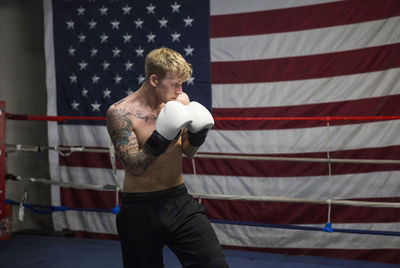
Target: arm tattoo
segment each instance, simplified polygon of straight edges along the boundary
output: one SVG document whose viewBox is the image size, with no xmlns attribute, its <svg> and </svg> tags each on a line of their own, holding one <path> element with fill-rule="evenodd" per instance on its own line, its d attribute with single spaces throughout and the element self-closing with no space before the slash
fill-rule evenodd
<svg viewBox="0 0 400 268">
<path fill-rule="evenodd" d="M 145 149 L 139 150 L 139 146 L 137 138 L 133 130 L 132 122 L 129 117 L 132 113 L 116 108 L 110 108 L 107 112 L 106 118 L 107 120 L 107 128 L 112 141 L 120 158 L 127 169 L 134 175 L 139 176 L 155 161 L 156 157 L 147 150 Z"/>
</svg>

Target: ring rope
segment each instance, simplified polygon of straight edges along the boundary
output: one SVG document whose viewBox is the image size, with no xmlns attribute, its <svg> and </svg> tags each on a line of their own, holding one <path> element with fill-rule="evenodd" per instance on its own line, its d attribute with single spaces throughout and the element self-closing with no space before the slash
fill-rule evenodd
<svg viewBox="0 0 400 268">
<path fill-rule="evenodd" d="M 197 158 L 202 158 L 225 159 L 241 160 L 260 161 L 282 161 L 305 162 L 318 162 L 323 163 L 327 162 L 336 163 L 352 163 L 375 164 L 400 164 L 400 160 L 392 159 L 366 159 L 332 158 L 299 157 L 285 157 L 267 156 L 245 155 L 216 154 L 209 153 L 198 153 L 192 157 Z M 7 151 L 8 153 L 15 152 L 44 152 L 48 150 L 54 150 L 58 152 L 63 156 L 68 156 L 75 152 L 84 152 L 105 153 L 109 153 L 109 149 L 105 148 L 89 148 L 82 146 L 44 146 L 13 144 L 6 144 L 7 147 L 12 147 L 16 149 L 15 151 Z"/>
<path fill-rule="evenodd" d="M 214 117 L 214 121 L 326 121 L 349 120 L 357 120 L 355 121 L 364 120 L 393 120 L 400 119 L 400 116 L 394 115 L 392 116 L 326 116 L 304 117 Z M 105 121 L 107 117 L 98 117 L 76 116 L 55 116 L 33 115 L 29 114 L 25 115 L 17 114 L 12 114 L 7 112 L 6 115 L 7 119 L 16 120 L 48 121 L 53 121 L 62 122 L 70 120 L 96 120 Z"/>
<path fill-rule="evenodd" d="M 231 155 L 216 154 L 204 153 L 198 153 L 193 157 L 202 158 L 227 159 L 245 160 L 274 161 L 283 161 L 306 162 L 321 162 L 344 163 L 354 163 L 377 164 L 400 164 L 400 160 L 374 159 L 353 159 L 331 158 L 324 158 L 302 157 L 284 157 L 262 156 L 253 156 Z"/>
<path fill-rule="evenodd" d="M 17 175 L 10 174 L 6 174 L 6 179 L 8 179 L 16 181 L 20 181 L 45 184 L 62 186 L 63 187 L 67 187 L 79 189 L 100 190 L 101 190 L 115 191 L 117 186 L 108 184 L 106 185 L 97 185 L 91 184 L 77 183 L 65 182 L 53 180 L 51 180 L 43 178 L 36 178 L 30 177 L 28 178 Z"/>
<path fill-rule="evenodd" d="M 332 233 L 332 232 L 341 233 L 364 234 L 373 235 L 396 236 L 400 236 L 400 232 L 396 231 L 369 230 L 357 229 L 332 228 L 330 224 L 327 228 L 328 223 L 324 228 L 312 226 L 295 225 L 281 224 L 266 223 L 256 222 L 248 222 L 234 221 L 224 220 L 210 219 L 210 222 L 220 224 L 228 224 L 239 225 L 259 227 L 273 228 L 284 229 L 301 230 L 312 231 L 322 231 Z"/>
<path fill-rule="evenodd" d="M 199 198 L 216 199 L 230 200 L 253 201 L 257 201 L 280 202 L 301 203 L 322 204 L 326 204 L 350 206 L 368 207 L 383 208 L 400 208 L 400 202 L 383 202 L 361 201 L 328 199 L 328 200 L 311 199 L 299 198 L 277 197 L 267 196 L 257 196 L 235 195 L 230 195 L 210 194 L 194 193 L 190 193 L 194 196 Z"/>
<path fill-rule="evenodd" d="M 383 208 L 400 208 L 400 202 L 376 202 L 364 201 L 342 200 L 320 200 L 316 199 L 294 198 L 283 197 L 261 196 L 232 195 L 211 194 L 195 193 L 191 192 L 190 194 L 197 198 L 216 199 L 226 200 L 255 201 L 282 202 L 301 203 L 322 204 L 326 204 L 352 206 L 370 207 Z M 24 181 L 38 183 L 52 184 L 59 185 L 64 187 L 79 188 L 86 188 L 96 190 L 110 190 L 115 191 L 115 185 L 99 185 L 87 184 L 69 183 L 39 178 L 26 178 L 9 174 L 5 178 Z"/>
<path fill-rule="evenodd" d="M 341 233 L 363 234 L 370 235 L 397 236 L 400 236 L 400 232 L 396 231 L 368 230 L 358 229 L 354 229 L 332 228 L 330 223 L 326 224 L 325 227 L 306 226 L 300 225 L 276 224 L 271 223 L 253 222 L 249 222 L 226 220 L 210 219 L 210 222 L 218 224 L 224 224 L 237 225 L 259 227 L 271 228 L 286 229 L 298 230 L 315 231 L 322 231 L 332 233 L 332 232 Z M 98 212 L 118 214 L 119 210 L 117 207 L 110 209 L 79 208 L 64 206 L 52 206 L 31 204 L 24 202 L 20 203 L 14 200 L 6 199 L 5 202 L 10 205 L 21 206 L 28 208 L 37 213 L 42 214 L 49 214 L 54 212 L 69 211 L 77 211 Z"/>
</svg>

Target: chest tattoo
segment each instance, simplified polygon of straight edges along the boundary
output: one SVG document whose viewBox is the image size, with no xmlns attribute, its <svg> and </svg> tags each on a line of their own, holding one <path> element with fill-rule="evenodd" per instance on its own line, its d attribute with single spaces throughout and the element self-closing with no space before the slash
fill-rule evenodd
<svg viewBox="0 0 400 268">
<path fill-rule="evenodd" d="M 134 113 L 135 118 L 146 121 L 147 123 L 150 120 L 157 120 L 157 116 L 153 115 L 150 116 L 141 114 L 140 113 L 136 113 L 135 115 Z"/>
</svg>

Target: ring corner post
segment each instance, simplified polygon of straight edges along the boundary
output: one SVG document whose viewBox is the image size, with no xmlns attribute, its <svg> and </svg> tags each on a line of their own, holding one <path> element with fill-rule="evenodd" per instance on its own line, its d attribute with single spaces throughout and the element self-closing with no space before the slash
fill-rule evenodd
<svg viewBox="0 0 400 268">
<path fill-rule="evenodd" d="M 5 101 L 0 101 L 0 226 L 5 216 L 5 194 L 6 196 L 5 187 L 5 175 L 6 177 L 5 170 L 5 119 L 6 115 L 5 110 Z M 0 236 L 1 234 L 1 229 L 0 231 Z"/>
</svg>

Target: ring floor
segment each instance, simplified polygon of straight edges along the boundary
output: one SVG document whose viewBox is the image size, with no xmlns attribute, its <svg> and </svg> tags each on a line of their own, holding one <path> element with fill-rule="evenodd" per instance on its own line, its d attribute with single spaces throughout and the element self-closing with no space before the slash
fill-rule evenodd
<svg viewBox="0 0 400 268">
<path fill-rule="evenodd" d="M 62 268 L 78 268 L 83 267 L 88 268 L 93 267 L 100 268 L 105 267 L 109 268 L 116 267 L 122 267 L 122 262 L 119 241 L 68 237 L 58 236 L 49 236 L 26 234 L 13 234 L 10 239 L 4 240 L 0 240 L 0 267 L 5 268 L 20 268 L 18 267 L 41 268 L 53 267 Z M 338 267 L 389 268 L 399 267 L 399 265 L 387 264 L 372 262 L 305 256 L 293 256 L 235 250 L 225 250 L 225 256 L 231 268 L 243 268 L 284 267 L 297 268 Z M 168 248 L 164 248 L 164 263 L 166 268 L 170 268 L 181 267 L 178 260 Z"/>
</svg>

